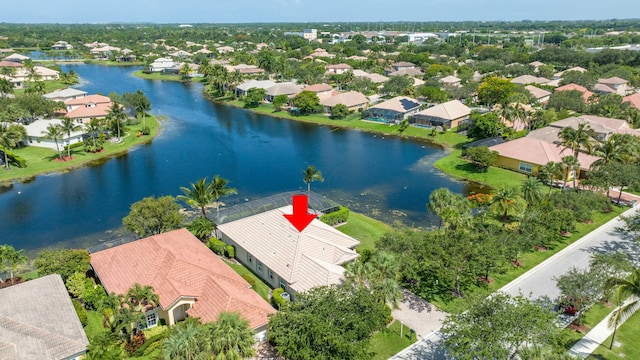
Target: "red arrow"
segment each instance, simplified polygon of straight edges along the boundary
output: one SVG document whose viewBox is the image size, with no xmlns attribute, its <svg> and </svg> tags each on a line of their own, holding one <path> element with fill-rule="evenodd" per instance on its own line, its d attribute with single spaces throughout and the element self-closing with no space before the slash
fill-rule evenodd
<svg viewBox="0 0 640 360">
<path fill-rule="evenodd" d="M 283 216 L 301 233 L 312 221 L 316 216 L 312 214 L 308 214 L 308 199 L 307 195 L 293 195 L 292 199 L 293 203 L 293 214 L 284 214 Z"/>
</svg>

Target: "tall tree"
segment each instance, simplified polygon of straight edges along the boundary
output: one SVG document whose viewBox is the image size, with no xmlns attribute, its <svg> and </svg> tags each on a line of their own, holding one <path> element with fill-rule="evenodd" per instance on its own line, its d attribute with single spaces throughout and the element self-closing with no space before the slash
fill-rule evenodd
<svg viewBox="0 0 640 360">
<path fill-rule="evenodd" d="M 458 314 L 449 315 L 445 320 L 440 332 L 442 333 L 445 347 L 454 358 L 465 360 L 485 358 L 490 359 L 514 359 L 517 352 L 525 347 L 552 345 L 560 331 L 555 324 L 555 314 L 521 295 L 514 297 L 500 292 L 496 292 L 487 298 L 479 298 L 475 300 L 469 310 Z"/>
<path fill-rule="evenodd" d="M 185 194 L 177 196 L 177 199 L 186 202 L 188 206 L 200 208 L 201 211 L 204 218 L 206 218 L 206 206 L 212 203 L 214 199 L 213 189 L 212 188 L 211 183 L 207 183 L 207 177 L 200 179 L 194 183 L 191 183 L 189 188 L 185 187 L 180 187 L 180 190 Z"/>
<path fill-rule="evenodd" d="M 53 139 L 55 143 L 56 147 L 57 150 L 59 154 L 59 158 L 62 159 L 62 153 L 59 147 L 58 140 L 62 138 L 64 134 L 64 132 L 59 124 L 49 124 L 46 129 L 43 133 L 44 137 L 49 139 Z"/>
<path fill-rule="evenodd" d="M 500 213 L 503 220 L 507 220 L 511 216 L 517 215 L 521 213 L 523 209 L 522 199 L 520 196 L 519 190 L 516 186 L 506 185 L 497 190 L 493 197 L 491 206 L 496 212 Z"/>
<path fill-rule="evenodd" d="M 82 128 L 82 126 L 78 124 L 74 123 L 73 119 L 68 118 L 64 117 L 60 125 L 63 132 L 66 133 L 67 137 L 67 146 L 68 158 L 71 159 L 70 151 L 71 147 L 70 139 L 71 137 L 71 132 L 76 131 Z"/>
<path fill-rule="evenodd" d="M 90 269 L 90 259 L 89 252 L 85 249 L 47 249 L 40 252 L 34 261 L 34 265 L 40 276 L 43 276 L 51 274 L 60 274 L 65 281 L 72 275 L 77 272 L 84 274 Z"/>
<path fill-rule="evenodd" d="M 588 153 L 590 153 L 593 146 L 595 133 L 591 127 L 586 123 L 579 123 L 577 129 L 570 127 L 566 127 L 561 130 L 558 135 L 560 139 L 560 141 L 557 146 L 573 150 L 573 156 L 577 159 L 581 149 L 584 149 Z"/>
<path fill-rule="evenodd" d="M 578 177 L 578 173 L 580 165 L 579 161 L 578 161 L 577 157 L 573 156 L 563 156 L 562 159 L 562 164 L 564 168 L 564 187 L 566 187 L 566 184 L 571 172 L 573 173 L 573 178 L 572 176 L 574 190 L 576 187 L 576 178 Z"/>
<path fill-rule="evenodd" d="M 527 203 L 529 207 L 538 203 L 542 200 L 543 192 L 543 185 L 541 181 L 534 177 L 527 177 L 521 184 L 520 188 L 523 198 Z"/>
<path fill-rule="evenodd" d="M 219 213 L 220 203 L 220 199 L 223 197 L 229 196 L 237 193 L 237 189 L 228 186 L 229 181 L 223 178 L 216 174 L 210 184 L 211 191 L 213 195 L 213 199 L 215 200 L 215 204 L 217 213 Z"/>
<path fill-rule="evenodd" d="M 606 288 L 615 290 L 615 296 L 618 303 L 618 307 L 613 312 L 609 320 L 608 325 L 609 327 L 614 329 L 610 346 L 611 350 L 614 341 L 617 328 L 620 321 L 624 321 L 632 315 L 640 306 L 640 268 L 636 268 L 628 278 L 611 278 L 607 281 Z"/>
<path fill-rule="evenodd" d="M 123 225 L 129 230 L 133 232 L 140 237 L 146 237 L 159 234 L 179 228 L 184 218 L 180 211 L 180 206 L 172 196 L 165 196 L 157 198 L 153 197 L 147 197 L 131 205 L 131 210 L 129 214 L 123 218 Z"/>
<path fill-rule="evenodd" d="M 321 171 L 317 169 L 314 166 L 310 165 L 307 168 L 302 171 L 303 177 L 303 182 L 307 184 L 307 191 L 310 192 L 310 186 L 311 182 L 316 181 L 324 182 L 324 179 L 321 172 Z"/>
<path fill-rule="evenodd" d="M 112 129 L 115 128 L 117 134 L 117 138 L 120 139 L 121 137 L 121 128 L 124 127 L 124 123 L 127 119 L 127 116 L 121 104 L 117 102 L 113 102 L 112 106 L 111 106 L 107 115 L 107 119 L 110 124 Z"/>
<path fill-rule="evenodd" d="M 212 351 L 216 359 L 247 359 L 255 356 L 255 338 L 254 332 L 249 325 L 249 321 L 245 319 L 238 313 L 222 312 L 217 321 L 208 325 L 207 328 L 209 334 Z"/>
<path fill-rule="evenodd" d="M 26 130 L 22 125 L 16 124 L 0 123 L 0 145 L 2 146 L 4 157 L 4 161 L 5 169 L 9 170 L 9 158 L 7 152 L 11 149 L 17 146 L 26 136 Z"/>
<path fill-rule="evenodd" d="M 211 344 L 207 335 L 206 330 L 199 322 L 197 318 L 187 318 L 186 320 L 175 325 L 171 330 L 167 339 L 163 342 L 162 347 L 163 359 L 187 360 L 204 359 L 211 357 Z"/>
</svg>

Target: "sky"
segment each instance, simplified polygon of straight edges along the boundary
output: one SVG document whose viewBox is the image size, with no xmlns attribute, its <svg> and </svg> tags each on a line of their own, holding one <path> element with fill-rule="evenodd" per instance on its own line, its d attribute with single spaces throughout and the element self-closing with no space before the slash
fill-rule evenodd
<svg viewBox="0 0 640 360">
<path fill-rule="evenodd" d="M 475 21 L 562 20 L 623 19 L 640 16 L 640 2 L 636 0 L 404 0 L 110 0 L 106 1 L 48 0 L 0 0 L 0 22 L 15 23 L 102 23 L 125 22 L 182 23 L 244 23 L 267 22 L 359 22 L 404 21 L 426 22 L 431 21 Z"/>
</svg>

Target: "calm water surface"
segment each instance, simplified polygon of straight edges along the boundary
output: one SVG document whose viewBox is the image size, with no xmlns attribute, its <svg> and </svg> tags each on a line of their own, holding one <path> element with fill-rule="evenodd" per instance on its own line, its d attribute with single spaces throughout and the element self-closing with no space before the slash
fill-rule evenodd
<svg viewBox="0 0 640 360">
<path fill-rule="evenodd" d="M 300 123 L 256 114 L 247 111 L 213 103 L 202 98 L 202 85 L 143 80 L 132 76 L 133 68 L 78 65 L 71 67 L 84 81 L 80 88 L 90 93 L 131 92 L 141 89 L 151 100 L 153 114 L 163 117 L 162 132 L 152 143 L 132 149 L 127 155 L 111 159 L 99 165 L 91 166 L 65 173 L 39 176 L 29 183 L 16 183 L 7 188 L 0 188 L 0 212 L 5 220 L 0 228 L 0 243 L 7 243 L 30 251 L 49 246 L 90 246 L 128 234 L 121 229 L 121 219 L 128 213 L 130 205 L 146 196 L 179 195 L 179 186 L 186 186 L 202 177 L 218 174 L 230 181 L 230 185 L 238 189 L 238 195 L 223 200 L 229 205 L 280 192 L 307 188 L 301 179 L 302 169 L 311 164 L 322 170 L 325 181 L 312 183 L 312 189 L 355 210 L 391 223 L 397 221 L 416 226 L 429 226 L 436 221 L 426 213 L 425 204 L 432 189 L 447 187 L 456 192 L 465 193 L 471 191 L 466 184 L 452 180 L 433 168 L 433 162 L 445 154 L 440 148 L 424 143 L 354 131 Z"/>
</svg>

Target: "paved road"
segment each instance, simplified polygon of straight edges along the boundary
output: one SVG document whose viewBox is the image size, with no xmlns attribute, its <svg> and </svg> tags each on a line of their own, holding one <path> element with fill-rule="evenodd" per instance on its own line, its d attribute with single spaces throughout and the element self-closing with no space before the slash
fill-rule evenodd
<svg viewBox="0 0 640 360">
<path fill-rule="evenodd" d="M 624 251 L 636 258 L 640 258 L 640 250 L 635 244 L 632 238 L 615 231 L 624 224 L 619 218 L 615 218 L 572 244 L 503 287 L 499 290 L 514 295 L 521 293 L 533 299 L 543 296 L 547 296 L 553 300 L 560 294 L 553 278 L 565 273 L 573 266 L 580 268 L 587 268 L 591 254 Z M 439 340 L 440 340 L 438 332 L 422 339 L 391 358 L 393 360 L 433 360 L 448 359 L 440 347 Z M 628 209 L 623 215 L 630 216 L 639 208 Z"/>
</svg>

